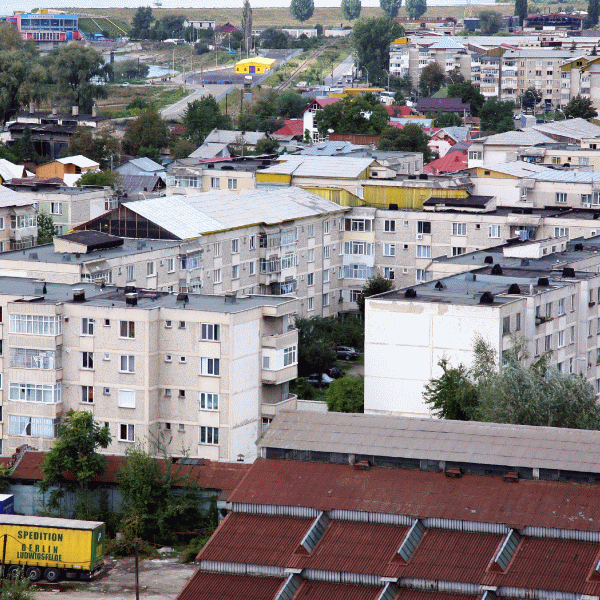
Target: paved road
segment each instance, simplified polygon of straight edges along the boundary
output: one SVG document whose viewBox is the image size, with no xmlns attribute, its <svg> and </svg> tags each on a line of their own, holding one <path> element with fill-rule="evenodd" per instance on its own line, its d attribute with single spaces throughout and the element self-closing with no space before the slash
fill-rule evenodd
<svg viewBox="0 0 600 600">
<path fill-rule="evenodd" d="M 232 91 L 237 86 L 229 85 L 207 84 L 196 83 L 186 82 L 187 88 L 192 88 L 193 92 L 181 100 L 173 104 L 166 107 L 161 110 L 161 116 L 165 119 L 177 119 L 182 117 L 189 103 L 201 98 L 206 95 L 213 95 L 218 102 L 228 93 Z M 177 78 L 173 78 L 172 82 L 183 84 L 180 76 Z"/>
<path fill-rule="evenodd" d="M 342 79 L 343 74 L 352 68 L 354 61 L 353 56 L 349 54 L 338 66 L 334 68 L 333 75 L 333 79 L 330 73 L 325 79 L 325 85 L 335 85 L 338 80 Z M 344 86 L 346 83 L 344 80 Z"/>
</svg>

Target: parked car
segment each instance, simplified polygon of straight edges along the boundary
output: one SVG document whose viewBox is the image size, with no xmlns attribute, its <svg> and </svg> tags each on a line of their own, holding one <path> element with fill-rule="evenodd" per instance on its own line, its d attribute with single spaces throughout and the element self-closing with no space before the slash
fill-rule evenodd
<svg viewBox="0 0 600 600">
<path fill-rule="evenodd" d="M 353 347 L 342 346 L 338 346 L 336 349 L 337 358 L 347 360 L 345 361 L 356 360 L 360 355 L 360 353 L 356 351 Z"/>
<path fill-rule="evenodd" d="M 341 378 L 344 374 L 344 372 L 338 367 L 334 366 L 325 370 L 324 373 L 331 377 L 335 379 Z"/>
<path fill-rule="evenodd" d="M 308 377 L 308 382 L 312 385 L 318 387 L 327 387 L 335 380 L 325 373 L 321 374 L 321 375 L 317 374 L 313 374 Z"/>
</svg>

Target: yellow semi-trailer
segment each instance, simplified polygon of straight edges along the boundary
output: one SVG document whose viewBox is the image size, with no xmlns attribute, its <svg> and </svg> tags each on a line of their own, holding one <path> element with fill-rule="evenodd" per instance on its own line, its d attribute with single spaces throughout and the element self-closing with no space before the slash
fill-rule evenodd
<svg viewBox="0 0 600 600">
<path fill-rule="evenodd" d="M 104 560 L 105 534 L 105 524 L 101 522 L 30 516 L 10 515 L 2 515 L 0 517 L 0 561 L 8 577 L 16 577 L 21 571 L 32 581 L 37 581 L 43 578 L 50 582 L 56 582 L 62 578 L 73 579 L 91 579 L 101 570 Z"/>
</svg>

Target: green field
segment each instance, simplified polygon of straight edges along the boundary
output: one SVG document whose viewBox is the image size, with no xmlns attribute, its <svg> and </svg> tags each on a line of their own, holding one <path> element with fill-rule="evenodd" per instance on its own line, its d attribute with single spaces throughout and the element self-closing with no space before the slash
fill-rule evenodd
<svg viewBox="0 0 600 600">
<path fill-rule="evenodd" d="M 130 28 L 128 24 L 116 18 L 94 17 L 81 17 L 79 20 L 79 25 L 81 30 L 86 33 L 101 33 L 105 30 L 109 35 L 109 37 L 113 39 L 129 35 Z"/>
</svg>

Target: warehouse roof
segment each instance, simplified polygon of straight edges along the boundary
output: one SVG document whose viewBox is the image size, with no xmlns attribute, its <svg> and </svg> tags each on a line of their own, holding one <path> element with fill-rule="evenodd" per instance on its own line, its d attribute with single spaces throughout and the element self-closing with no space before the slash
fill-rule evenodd
<svg viewBox="0 0 600 600">
<path fill-rule="evenodd" d="M 282 155 L 279 163 L 260 171 L 261 174 L 284 174 L 293 176 L 308 177 L 326 177 L 355 179 L 359 177 L 362 172 L 376 162 L 374 158 L 363 158 L 328 156 L 316 156 Z"/>
<path fill-rule="evenodd" d="M 600 137 L 600 126 L 594 124 L 582 118 L 575 118 L 561 121 L 555 121 L 547 123 L 533 125 L 531 129 L 533 129 L 543 134 L 553 137 L 564 137 L 572 139 L 580 140 L 588 138 L 596 138 Z M 527 130 L 523 133 L 530 133 L 530 130 Z"/>
</svg>

